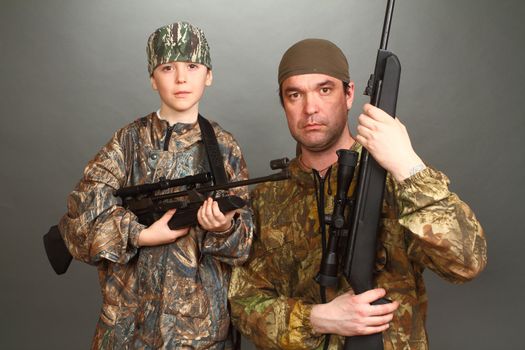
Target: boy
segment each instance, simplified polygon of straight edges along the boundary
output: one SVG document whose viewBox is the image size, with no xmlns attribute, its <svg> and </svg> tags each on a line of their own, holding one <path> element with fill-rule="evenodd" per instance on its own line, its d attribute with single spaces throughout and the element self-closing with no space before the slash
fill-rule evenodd
<svg viewBox="0 0 525 350">
<path fill-rule="evenodd" d="M 172 230 L 166 225 L 175 212 L 171 210 L 149 227 L 140 224 L 134 214 L 122 207 L 113 193 L 118 188 L 140 184 L 156 182 L 162 177 L 173 179 L 204 172 L 210 169 L 197 120 L 199 103 L 205 88 L 212 83 L 211 63 L 207 41 L 201 30 L 186 22 L 178 22 L 158 29 L 149 37 L 147 46 L 148 66 L 152 88 L 159 93 L 161 105 L 159 110 L 135 121 L 116 132 L 113 137 L 87 166 L 83 177 L 68 198 L 68 212 L 60 221 L 59 228 L 69 250 L 75 258 L 97 266 L 103 297 L 103 306 L 92 345 L 93 349 L 108 349 L 163 348 L 222 349 L 230 343 L 227 338 L 229 323 L 226 294 L 230 276 L 230 265 L 240 264 L 247 259 L 252 239 L 252 225 L 250 212 L 246 209 L 224 213 L 220 211 L 216 202 L 211 199 L 206 200 L 198 212 L 198 226 Z M 239 147 L 233 137 L 216 123 L 212 123 L 229 181 L 247 179 L 248 172 Z M 247 198 L 247 188 L 231 189 L 232 194 Z"/>
</svg>

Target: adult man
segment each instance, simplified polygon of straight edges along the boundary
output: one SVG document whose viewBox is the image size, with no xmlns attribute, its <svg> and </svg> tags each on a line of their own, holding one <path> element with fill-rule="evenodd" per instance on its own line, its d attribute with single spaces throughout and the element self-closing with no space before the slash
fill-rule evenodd
<svg viewBox="0 0 525 350">
<path fill-rule="evenodd" d="M 414 151 L 404 125 L 381 110 L 368 104 L 364 106 L 355 137 L 350 134 L 347 123 L 347 114 L 353 103 L 354 86 L 349 77 L 347 60 L 339 48 L 329 41 L 317 39 L 306 39 L 290 47 L 283 56 L 279 68 L 280 96 L 291 134 L 299 144 L 301 154 L 290 163 L 291 179 L 283 182 L 261 185 L 255 189 L 252 196 L 257 236 L 249 263 L 234 271 L 229 293 L 234 324 L 261 349 L 314 349 L 322 346 L 326 334 L 341 335 L 331 337 L 330 349 L 341 348 L 342 337 L 383 332 L 384 349 L 428 349 L 425 325 L 427 302 L 422 275 L 424 269 L 429 268 L 447 280 L 457 283 L 473 279 L 486 265 L 486 246 L 482 229 L 468 206 L 447 189 L 448 180 L 445 175 L 425 165 Z M 325 213 L 331 213 L 336 186 L 337 160 L 336 150 L 342 148 L 360 151 L 363 145 L 388 172 L 379 236 L 375 278 L 378 288 L 355 296 L 347 283 L 341 278 L 338 289 L 327 289 L 327 303 L 321 302 L 320 286 L 313 280 L 319 270 L 325 229 L 320 223 Z M 371 302 L 384 296 L 393 301 L 386 305 L 370 306 Z M 355 179 L 349 190 L 349 196 L 355 188 Z"/>
</svg>

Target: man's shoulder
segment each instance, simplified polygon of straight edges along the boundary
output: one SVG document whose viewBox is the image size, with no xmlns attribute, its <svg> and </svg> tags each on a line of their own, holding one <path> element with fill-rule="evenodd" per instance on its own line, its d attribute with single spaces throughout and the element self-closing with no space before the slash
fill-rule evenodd
<svg viewBox="0 0 525 350">
<path fill-rule="evenodd" d="M 253 188 L 250 195 L 253 201 L 257 203 L 260 206 L 268 203 L 271 207 L 283 205 L 289 201 L 289 198 L 299 191 L 301 186 L 295 175 L 293 162 L 289 167 L 292 176 L 289 179 L 260 183 Z"/>
<path fill-rule="evenodd" d="M 257 184 L 251 191 L 252 195 L 260 197 L 263 196 L 269 196 L 271 193 L 275 193 L 276 191 L 280 191 L 286 187 L 285 182 L 289 180 L 283 180 L 281 181 L 270 181 Z"/>
</svg>

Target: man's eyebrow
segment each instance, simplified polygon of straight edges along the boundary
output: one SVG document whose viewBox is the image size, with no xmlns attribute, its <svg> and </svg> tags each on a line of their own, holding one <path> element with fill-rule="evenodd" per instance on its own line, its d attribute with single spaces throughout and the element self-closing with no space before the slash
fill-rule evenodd
<svg viewBox="0 0 525 350">
<path fill-rule="evenodd" d="M 301 88 L 299 88 L 295 86 L 291 85 L 291 86 L 286 87 L 283 92 L 286 93 L 288 93 L 292 91 L 296 92 L 301 90 L 299 89 Z"/>
<path fill-rule="evenodd" d="M 325 87 L 331 87 L 335 86 L 335 82 L 327 79 L 316 84 L 317 89 L 318 88 Z M 296 92 L 301 92 L 302 90 L 301 88 L 293 85 L 289 85 L 291 86 L 287 86 L 283 91 L 283 93 Z"/>
<path fill-rule="evenodd" d="M 330 87 L 335 85 L 335 83 L 331 80 L 327 80 L 323 81 L 317 84 L 318 88 L 319 87 L 329 86 Z"/>
</svg>

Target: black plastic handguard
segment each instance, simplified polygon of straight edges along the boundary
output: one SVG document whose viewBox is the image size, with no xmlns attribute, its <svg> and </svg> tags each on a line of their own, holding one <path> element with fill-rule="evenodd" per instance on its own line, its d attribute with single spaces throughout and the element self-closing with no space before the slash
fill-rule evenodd
<svg viewBox="0 0 525 350">
<path fill-rule="evenodd" d="M 197 215 L 198 210 L 202 206 L 203 202 L 202 200 L 189 202 L 183 201 L 178 201 L 169 203 L 159 206 L 159 209 L 153 212 L 149 212 L 138 216 L 139 223 L 148 226 L 152 224 L 160 218 L 169 209 L 175 208 L 178 209 L 168 223 L 169 229 L 176 229 L 196 225 L 198 224 Z M 217 202 L 222 213 L 224 213 L 244 207 L 246 205 L 246 201 L 237 196 L 226 196 L 213 199 Z"/>
</svg>

